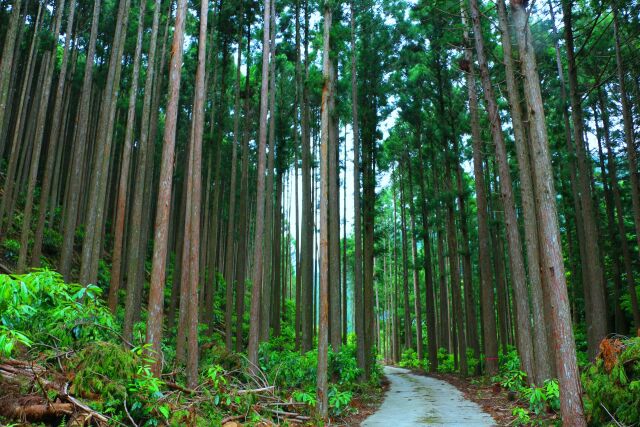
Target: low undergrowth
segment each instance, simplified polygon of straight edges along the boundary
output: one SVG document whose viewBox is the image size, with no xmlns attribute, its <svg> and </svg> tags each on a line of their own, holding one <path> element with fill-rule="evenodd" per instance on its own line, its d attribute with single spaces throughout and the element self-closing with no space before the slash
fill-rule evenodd
<svg viewBox="0 0 640 427">
<path fill-rule="evenodd" d="M 36 403 L 50 412 L 32 421 L 55 421 L 55 425 L 72 425 L 69 405 L 93 419 L 97 425 L 176 426 L 211 426 L 234 420 L 250 426 L 264 422 L 278 422 L 285 425 L 314 424 L 317 354 L 316 350 L 301 354 L 295 349 L 293 328 L 286 323 L 281 335 L 259 346 L 260 373 L 251 375 L 245 355 L 227 352 L 222 341 L 202 334 L 199 385 L 193 389 L 185 388 L 183 369 L 175 360 L 173 351 L 166 351 L 163 375 L 159 379 L 151 374 L 151 363 L 144 345 L 128 348 L 122 344 L 120 323 L 102 303 L 100 287 L 65 283 L 56 272 L 42 270 L 23 275 L 0 275 L 0 397 L 0 415 L 23 417 Z M 329 355 L 330 401 L 331 417 L 348 417 L 354 410 L 351 404 L 355 397 L 379 389 L 380 369 L 374 370 L 371 381 L 366 384 L 358 381 L 362 373 L 356 365 L 356 345 L 351 341 Z M 136 337 L 144 336 L 144 323 L 136 324 Z M 172 348 L 173 335 L 169 331 L 165 348 Z"/>
</svg>

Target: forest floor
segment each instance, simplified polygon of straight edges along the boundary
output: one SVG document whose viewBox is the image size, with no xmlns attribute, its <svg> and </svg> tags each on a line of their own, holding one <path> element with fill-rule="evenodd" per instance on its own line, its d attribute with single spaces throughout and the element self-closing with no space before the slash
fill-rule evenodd
<svg viewBox="0 0 640 427">
<path fill-rule="evenodd" d="M 417 375 L 406 369 L 386 366 L 384 371 L 391 384 L 383 403 L 377 412 L 369 417 L 362 423 L 363 427 L 390 426 L 447 425 L 489 426 L 496 425 L 496 421 L 476 403 L 466 398 L 464 394 L 448 382 L 432 377 Z"/>
</svg>

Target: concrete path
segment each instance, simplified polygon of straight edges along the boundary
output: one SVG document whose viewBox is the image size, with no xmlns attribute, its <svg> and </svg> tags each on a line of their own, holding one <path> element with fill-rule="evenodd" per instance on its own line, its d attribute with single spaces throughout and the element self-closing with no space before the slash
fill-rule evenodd
<svg viewBox="0 0 640 427">
<path fill-rule="evenodd" d="M 369 417 L 362 423 L 362 427 L 403 426 L 495 426 L 495 422 L 491 416 L 483 412 L 479 405 L 465 399 L 461 392 L 448 383 L 434 378 L 415 375 L 404 369 L 386 366 L 384 371 L 391 384 L 382 405 L 377 412 Z"/>
</svg>

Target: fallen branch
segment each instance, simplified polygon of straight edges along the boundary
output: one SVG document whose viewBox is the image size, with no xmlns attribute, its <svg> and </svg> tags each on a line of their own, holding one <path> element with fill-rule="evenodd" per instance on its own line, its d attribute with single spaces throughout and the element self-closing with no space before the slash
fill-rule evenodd
<svg viewBox="0 0 640 427">
<path fill-rule="evenodd" d="M 2 414 L 9 418 L 23 420 L 35 423 L 71 415 L 74 413 L 74 406 L 69 403 L 50 403 L 23 405 L 17 400 L 11 404 L 1 406 Z"/>
<path fill-rule="evenodd" d="M 274 390 L 274 386 L 266 386 L 268 387 L 264 387 L 255 389 L 242 390 L 238 390 L 237 393 L 239 395 L 254 393 L 257 393 Z"/>
<path fill-rule="evenodd" d="M 170 389 L 180 391 L 189 394 L 195 394 L 196 392 L 195 390 L 187 388 L 178 384 L 173 382 L 169 382 L 165 381 L 165 385 Z"/>
</svg>

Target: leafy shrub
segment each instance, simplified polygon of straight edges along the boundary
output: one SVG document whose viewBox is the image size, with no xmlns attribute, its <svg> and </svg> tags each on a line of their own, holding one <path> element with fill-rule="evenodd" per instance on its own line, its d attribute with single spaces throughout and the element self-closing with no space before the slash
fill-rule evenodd
<svg viewBox="0 0 640 427">
<path fill-rule="evenodd" d="M 12 262 L 16 262 L 18 258 L 21 245 L 17 240 L 11 239 L 7 239 L 2 242 L 2 246 L 4 250 L 4 258 Z"/>
<path fill-rule="evenodd" d="M 640 419 L 640 337 L 622 341 L 616 340 L 603 340 L 600 346 L 601 352 L 597 360 L 586 369 L 582 376 L 582 381 L 585 393 L 585 408 L 591 423 L 601 425 L 611 421 L 608 410 L 619 423 L 632 425 Z"/>
<path fill-rule="evenodd" d="M 52 228 L 45 228 L 43 235 L 43 249 L 48 252 L 55 253 L 59 252 L 62 246 L 63 240 L 63 236 L 56 230 Z"/>
<path fill-rule="evenodd" d="M 404 350 L 402 354 L 399 362 L 399 366 L 406 368 L 415 369 L 421 367 L 420 360 L 418 359 L 416 351 L 410 348 Z"/>
<path fill-rule="evenodd" d="M 14 333 L 20 333 L 33 342 L 50 342 L 53 337 L 59 347 L 72 347 L 79 348 L 87 343 L 107 338 L 114 335 L 115 322 L 109 310 L 99 301 L 100 289 L 92 285 L 66 284 L 59 274 L 48 270 L 39 270 L 28 274 L 11 276 L 7 275 L 0 275 L 0 325 Z"/>
<path fill-rule="evenodd" d="M 451 373 L 455 372 L 455 365 L 454 358 L 453 354 L 447 352 L 447 350 L 443 348 L 438 348 L 438 372 L 445 373 Z"/>
</svg>

